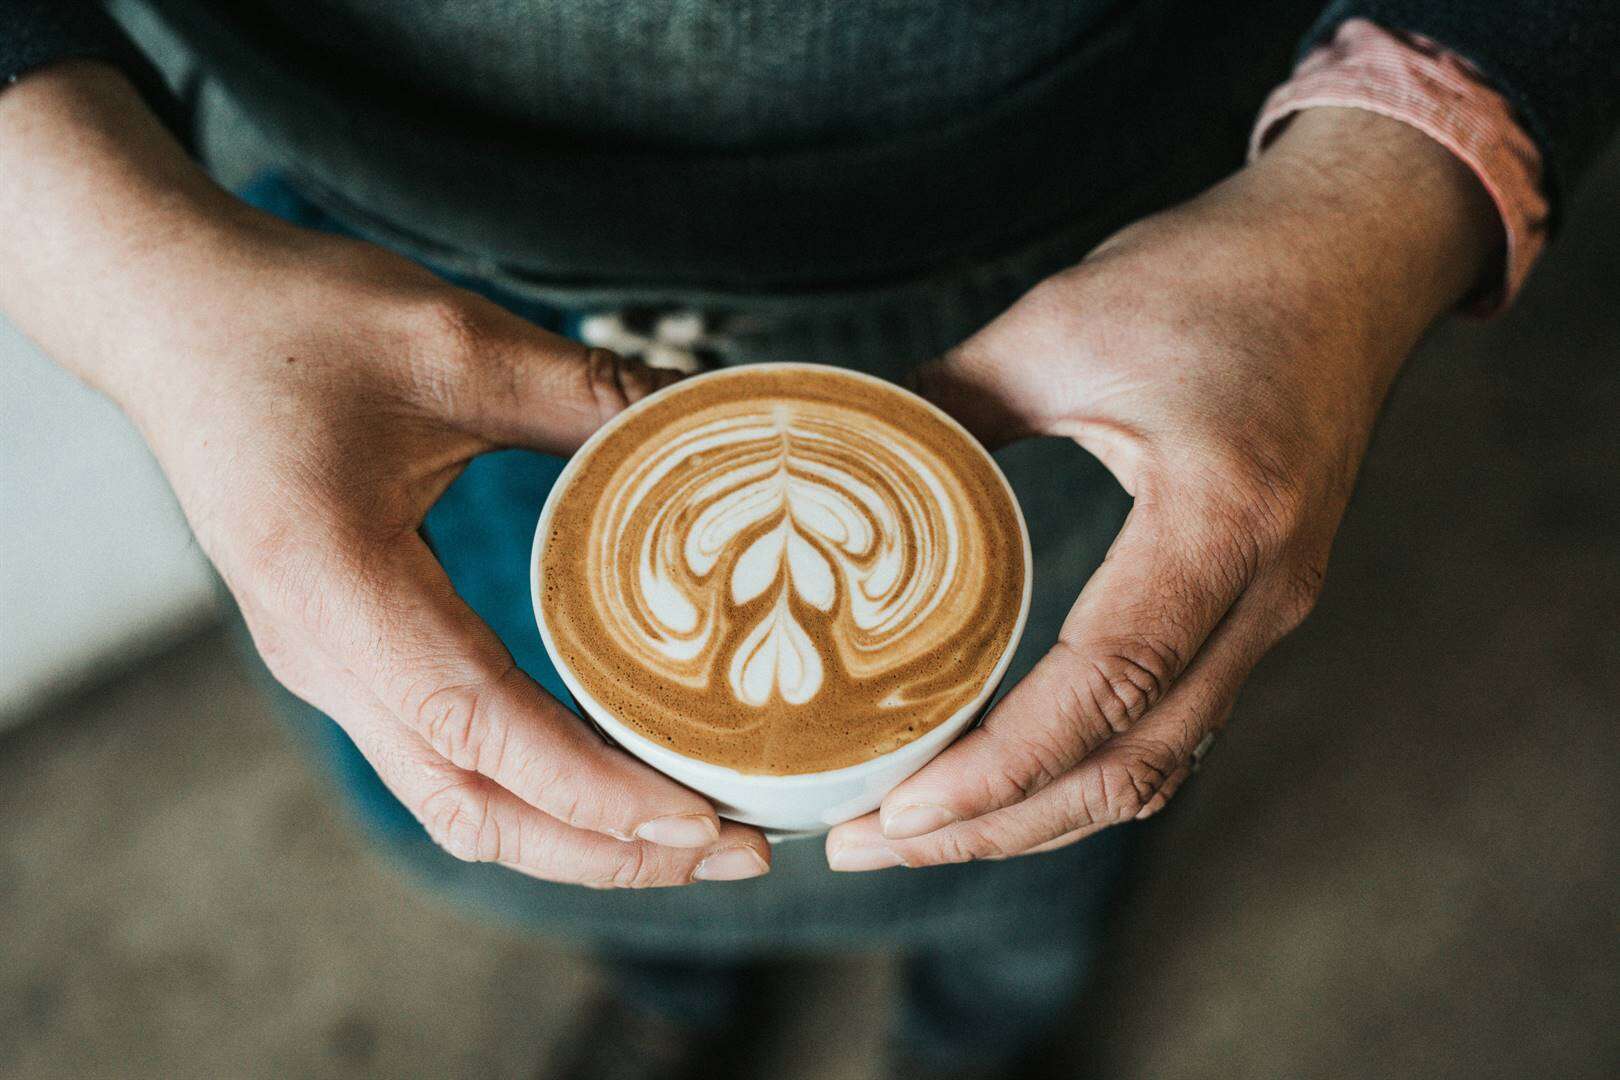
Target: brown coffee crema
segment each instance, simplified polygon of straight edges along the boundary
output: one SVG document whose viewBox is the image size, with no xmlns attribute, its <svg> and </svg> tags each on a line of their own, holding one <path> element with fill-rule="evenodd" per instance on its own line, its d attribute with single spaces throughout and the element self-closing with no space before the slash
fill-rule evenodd
<svg viewBox="0 0 1620 1080">
<path fill-rule="evenodd" d="M 893 387 L 831 368 L 744 367 L 678 386 L 633 413 L 578 460 L 553 510 L 538 567 L 543 616 L 557 652 L 588 693 L 622 723 L 686 756 L 750 773 L 787 774 L 815 772 L 861 763 L 915 739 L 971 703 L 993 675 L 1019 620 L 1028 569 L 1016 507 L 1001 477 L 970 437 L 923 402 Z"/>
</svg>

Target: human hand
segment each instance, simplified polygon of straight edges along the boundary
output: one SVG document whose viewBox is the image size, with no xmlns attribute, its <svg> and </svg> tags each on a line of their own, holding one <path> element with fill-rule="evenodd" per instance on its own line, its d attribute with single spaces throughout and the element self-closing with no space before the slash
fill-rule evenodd
<svg viewBox="0 0 1620 1080">
<path fill-rule="evenodd" d="M 1195 748 L 1225 723 L 1245 677 L 1265 652 L 1306 617 L 1320 589 L 1330 547 L 1384 395 L 1419 332 L 1482 278 L 1497 220 L 1481 188 L 1447 152 L 1410 128 L 1369 114 L 1324 108 L 1304 114 L 1257 163 L 1195 201 L 1125 229 L 1076 267 L 1039 285 L 988 327 L 919 374 L 919 387 L 992 446 L 1032 434 L 1071 437 L 1106 464 L 1136 501 L 1120 535 L 1074 605 L 1053 648 L 972 732 L 887 796 L 879 812 L 833 829 L 826 846 L 834 870 L 919 866 L 1047 851 L 1161 809 L 1188 775 Z"/>
<path fill-rule="evenodd" d="M 179 179 L 152 185 L 147 161 L 120 160 L 170 200 L 153 207 L 143 191 L 83 175 L 82 156 L 98 152 L 97 139 L 79 137 L 65 172 L 86 183 L 103 218 L 86 232 L 71 213 L 45 241 L 52 254 L 69 245 L 81 251 L 74 275 L 105 265 L 112 313 L 72 303 L 71 290 L 21 283 L 12 299 L 38 338 L 120 402 L 155 451 L 201 543 L 241 606 L 258 647 L 277 679 L 335 719 L 438 843 L 459 858 L 500 863 L 548 880 L 635 887 L 754 876 L 768 870 L 769 848 L 756 829 L 720 821 L 710 803 L 606 743 L 516 667 L 503 645 L 459 598 L 417 531 L 425 513 L 472 456 L 502 445 L 568 453 L 613 414 L 669 377 L 552 335 L 376 246 L 299 230 L 202 191 L 176 209 L 175 185 L 192 183 L 162 147 L 156 162 Z M 72 109 L 125 106 L 115 83 L 67 88 Z M 130 235 L 142 213 L 159 224 Z M 107 138 L 122 138 L 127 125 L 106 125 Z"/>
</svg>

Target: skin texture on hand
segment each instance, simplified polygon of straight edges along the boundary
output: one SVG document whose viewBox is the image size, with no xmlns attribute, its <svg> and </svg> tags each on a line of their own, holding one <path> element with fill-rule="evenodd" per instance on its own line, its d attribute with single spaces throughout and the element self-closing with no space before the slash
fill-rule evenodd
<svg viewBox="0 0 1620 1080">
<path fill-rule="evenodd" d="M 213 186 L 161 130 L 120 75 L 93 64 L 61 64 L 30 76 L 0 95 L 0 219 L 1 307 L 54 358 L 115 399 L 137 424 L 159 459 L 197 536 L 239 603 L 261 652 L 278 679 L 339 722 L 383 778 L 444 848 L 463 859 L 497 862 L 549 880 L 634 887 L 753 877 L 769 869 L 770 849 L 756 829 L 719 821 L 709 802 L 608 745 L 517 668 L 502 644 L 458 597 L 417 531 L 426 512 L 473 455 L 504 445 L 567 453 L 616 412 L 669 377 L 548 333 L 378 247 L 303 231 L 252 211 Z"/>
<path fill-rule="evenodd" d="M 1397 122 L 1355 110 L 1319 109 L 1302 113 L 1265 156 L 1196 200 L 1123 229 L 1079 265 L 1040 284 L 982 331 L 918 375 L 919 387 L 992 446 L 1035 434 L 1073 438 L 1107 466 L 1136 500 L 1121 533 L 1074 605 L 1053 648 L 974 730 L 886 798 L 879 812 L 833 829 L 827 841 L 829 863 L 843 871 L 926 865 L 1045 852 L 1162 808 L 1187 776 L 1194 747 L 1226 722 L 1244 679 L 1263 654 L 1304 619 L 1320 590 L 1332 542 L 1383 399 L 1404 358 L 1428 324 L 1484 278 L 1502 243 L 1500 225 L 1481 186 L 1444 148 Z"/>
</svg>

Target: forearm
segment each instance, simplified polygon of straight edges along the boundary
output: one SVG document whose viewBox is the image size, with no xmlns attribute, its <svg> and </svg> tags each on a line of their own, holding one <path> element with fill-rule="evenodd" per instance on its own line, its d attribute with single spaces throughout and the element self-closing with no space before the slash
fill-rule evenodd
<svg viewBox="0 0 1620 1080">
<path fill-rule="evenodd" d="M 1410 344 L 1427 326 L 1488 280 L 1501 251 L 1503 229 L 1488 195 L 1473 174 L 1440 144 L 1402 123 L 1356 109 L 1321 108 L 1304 111 L 1261 157 L 1235 179 L 1252 213 L 1268 216 L 1267 231 L 1281 230 L 1314 265 L 1315 277 L 1345 305 L 1380 316 L 1370 331 Z"/>
<path fill-rule="evenodd" d="M 0 159 L 6 163 L 0 193 L 0 261 L 10 271 L 0 275 L 0 309 L 56 359 L 87 382 L 115 397 L 131 376 L 129 339 L 157 313 L 194 318 L 175 288 L 179 282 L 208 274 L 208 264 L 253 217 L 252 211 L 213 184 L 156 119 L 127 80 L 112 67 L 94 62 L 65 62 L 32 73 L 0 94 Z"/>
<path fill-rule="evenodd" d="M 1302 170 L 1313 201 L 1308 208 L 1343 246 L 1355 284 L 1382 308 L 1402 306 L 1420 329 L 1492 278 L 1501 254 L 1503 235 L 1500 219 L 1485 189 L 1471 170 L 1438 142 L 1404 123 L 1354 108 L 1321 108 L 1304 111 L 1253 167 L 1259 171 L 1289 168 Z"/>
<path fill-rule="evenodd" d="M 1208 273 L 1190 275 L 1203 282 L 1231 282 L 1231 289 L 1206 299 L 1235 312 L 1223 325 L 1255 327 L 1290 339 L 1276 353 L 1317 369 L 1325 409 L 1341 409 L 1353 399 L 1369 414 L 1375 412 L 1402 362 L 1425 329 L 1489 278 L 1503 242 L 1501 224 L 1488 195 L 1470 171 L 1433 140 L 1399 122 L 1357 109 L 1320 108 L 1303 111 L 1255 162 L 1192 203 L 1145 223 L 1147 228 L 1172 229 L 1192 217 L 1198 228 L 1182 232 L 1186 265 L 1166 269 L 1178 275 L 1207 262 Z M 1276 312 L 1290 313 L 1279 328 Z"/>
</svg>

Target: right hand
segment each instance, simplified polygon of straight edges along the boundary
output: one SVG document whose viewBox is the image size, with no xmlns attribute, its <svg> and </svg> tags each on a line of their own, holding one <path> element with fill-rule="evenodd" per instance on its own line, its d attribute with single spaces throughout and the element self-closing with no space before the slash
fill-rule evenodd
<svg viewBox="0 0 1620 1080">
<path fill-rule="evenodd" d="M 662 383 L 664 375 L 550 334 L 376 246 L 300 230 L 209 195 L 207 219 L 161 233 L 139 252 L 138 270 L 111 278 L 118 317 L 88 333 L 80 324 L 92 316 L 33 280 L 13 308 L 49 351 L 63 351 L 126 409 L 154 449 L 201 543 L 241 606 L 258 648 L 279 681 L 339 722 L 388 785 L 442 847 L 461 859 L 496 862 L 544 879 L 596 886 L 652 886 L 755 876 L 768 870 L 770 850 L 758 830 L 720 820 L 707 800 L 610 746 L 516 667 L 508 651 L 458 596 L 417 531 L 424 515 L 472 456 L 503 445 L 567 454 L 611 415 Z M 92 222 L 90 235 L 66 235 L 76 219 L 65 214 L 62 235 L 41 237 L 45 245 L 96 245 L 95 226 L 118 233 L 128 220 Z"/>
</svg>

